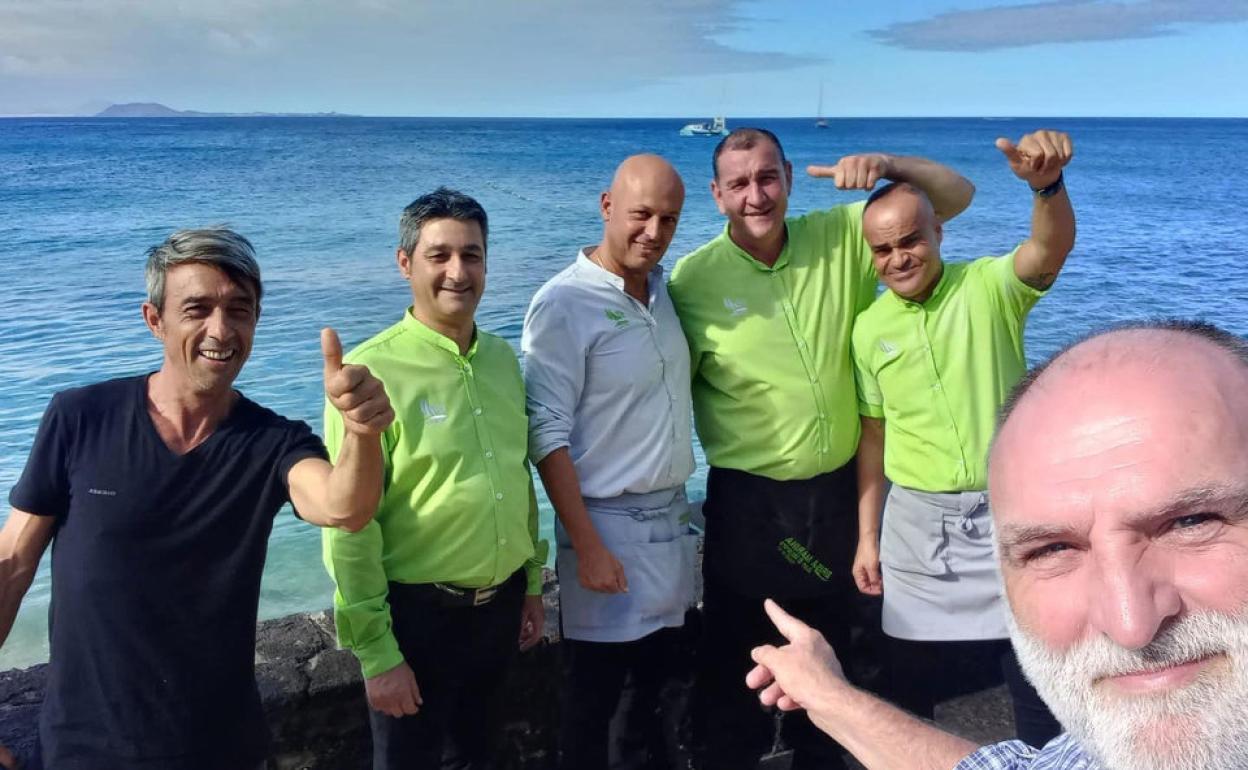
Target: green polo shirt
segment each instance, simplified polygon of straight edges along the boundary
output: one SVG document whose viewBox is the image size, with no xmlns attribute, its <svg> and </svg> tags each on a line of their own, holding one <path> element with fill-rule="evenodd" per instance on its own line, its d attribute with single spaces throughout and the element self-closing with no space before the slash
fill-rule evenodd
<svg viewBox="0 0 1248 770">
<path fill-rule="evenodd" d="M 858 317 L 852 336 L 861 414 L 885 420 L 885 473 L 890 480 L 905 487 L 931 493 L 987 489 L 987 457 L 999 407 L 1026 370 L 1023 340 L 1026 315 L 1044 293 L 1028 286 L 1015 276 L 1013 252 L 1003 257 L 987 257 L 968 263 L 947 263 L 933 294 L 925 303 L 914 303 L 887 291 Z"/>
<path fill-rule="evenodd" d="M 727 231 L 677 262 L 668 286 L 690 346 L 695 424 L 710 466 L 736 469 L 778 480 L 804 479 L 837 469 L 854 457 L 860 432 L 850 351 L 852 319 L 874 299 L 876 280 L 870 252 L 861 230 L 862 202 L 786 220 L 787 242 L 773 267 L 766 267 L 732 242 Z"/>
<path fill-rule="evenodd" d="M 401 321 L 360 345 L 344 358 L 345 362 L 366 365 L 384 384 L 397 417 L 381 439 L 385 461 L 384 493 L 374 519 L 358 533 L 323 530 L 323 560 L 336 585 L 334 604 L 339 644 L 356 652 L 366 677 L 385 672 L 404 661 L 391 629 L 387 583 L 448 583 L 471 588 L 500 584 L 521 566 L 527 568 L 528 594 L 540 594 L 546 543 L 538 539 L 538 513 L 527 456 L 527 424 L 523 383 L 516 357 L 506 340 L 478 330 L 467 355 L 460 355 L 456 343 L 417 321 L 408 310 Z M 326 442 L 331 458 L 338 456 L 344 428 L 339 412 L 327 403 L 325 411 Z"/>
</svg>

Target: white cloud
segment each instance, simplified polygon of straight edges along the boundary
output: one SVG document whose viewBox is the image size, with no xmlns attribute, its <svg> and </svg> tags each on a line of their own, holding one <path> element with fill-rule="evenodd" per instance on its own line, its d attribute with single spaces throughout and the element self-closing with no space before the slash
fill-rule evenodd
<svg viewBox="0 0 1248 770">
<path fill-rule="evenodd" d="M 885 44 L 904 49 L 939 51 L 981 51 L 1053 43 L 1149 38 L 1181 33 L 1185 25 L 1248 22 L 1248 3 L 1243 0 L 1051 0 L 1043 2 L 944 13 L 918 21 L 898 23 L 867 33 Z"/>
<path fill-rule="evenodd" d="M 783 52 L 738 51 L 717 39 L 750 23 L 737 13 L 742 0 L 462 0 L 455 2 L 376 0 L 241 0 L 148 2 L 139 0 L 0 0 L 0 55 L 13 61 L 4 71 L 14 76 L 0 84 L 0 105 L 23 90 L 22 77 L 56 79 L 63 84 L 111 82 L 114 96 L 130 91 L 135 99 L 161 98 L 189 108 L 220 109 L 221 105 L 199 105 L 195 100 L 236 93 L 261 101 L 276 93 L 287 99 L 309 93 L 321 100 L 309 108 L 360 109 L 350 100 L 363 94 L 395 104 L 390 114 L 446 113 L 436 105 L 452 98 L 489 105 L 530 92 L 576 94 L 628 89 L 676 76 L 752 72 L 800 67 L 809 60 Z M 99 94 L 81 92 L 77 102 Z M 339 104 L 324 103 L 341 93 Z M 622 104 L 621 113 L 636 112 Z M 289 103 L 279 109 L 300 109 Z"/>
</svg>

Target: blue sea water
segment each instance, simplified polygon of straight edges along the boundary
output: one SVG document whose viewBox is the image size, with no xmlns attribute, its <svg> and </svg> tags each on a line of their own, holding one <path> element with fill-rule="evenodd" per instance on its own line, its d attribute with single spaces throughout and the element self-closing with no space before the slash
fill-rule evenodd
<svg viewBox="0 0 1248 770">
<path fill-rule="evenodd" d="M 157 368 L 161 350 L 141 323 L 143 251 L 179 227 L 228 222 L 253 240 L 261 256 L 267 298 L 253 353 L 238 386 L 256 401 L 319 427 L 321 403 L 318 330 L 331 324 L 351 347 L 397 319 L 410 299 L 393 260 L 399 212 L 414 196 L 444 183 L 479 198 L 491 215 L 488 287 L 477 321 L 517 345 L 523 313 L 532 292 L 601 234 L 596 202 L 619 159 L 646 150 L 667 156 L 683 173 L 690 194 L 666 264 L 718 233 L 723 223 L 709 195 L 711 141 L 678 137 L 679 120 L 357 119 L 0 119 L 0 430 L 0 490 L 8 490 L 20 474 L 41 413 L 55 390 Z M 1079 241 L 1055 290 L 1033 311 L 1027 333 L 1029 355 L 1037 359 L 1092 327 L 1145 315 L 1205 317 L 1243 335 L 1248 331 L 1248 189 L 1241 180 L 1248 141 L 1248 120 L 1026 119 L 868 119 L 837 121 L 818 131 L 811 120 L 751 120 L 778 133 L 797 171 L 789 212 L 797 213 L 861 198 L 801 173 L 808 163 L 829 163 L 850 152 L 877 150 L 926 156 L 955 166 L 978 186 L 973 207 L 946 227 L 943 251 L 948 260 L 1003 253 L 1027 235 L 1031 194 L 1010 173 L 992 141 L 1048 126 L 1071 132 L 1077 151 L 1066 177 L 1079 221 Z M 261 598 L 262 617 L 329 606 L 332 587 L 321 568 L 318 531 L 283 513 L 273 531 Z M 0 670 L 45 659 L 50 560 L 45 559 L 0 656 Z M 690 496 L 702 497 L 705 469 L 701 455 Z M 543 500 L 543 526 L 549 533 L 552 513 Z"/>
</svg>

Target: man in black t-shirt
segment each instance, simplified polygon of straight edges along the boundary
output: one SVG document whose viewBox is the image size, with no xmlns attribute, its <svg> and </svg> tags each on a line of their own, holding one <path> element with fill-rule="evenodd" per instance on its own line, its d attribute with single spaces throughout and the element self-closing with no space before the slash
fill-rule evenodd
<svg viewBox="0 0 1248 770">
<path fill-rule="evenodd" d="M 144 319 L 165 350 L 159 371 L 56 393 L 44 414 L 23 474 L 10 493 L 11 514 L 0 534 L 0 642 L 7 636 L 42 553 L 52 541 L 51 658 L 40 724 L 43 761 L 48 770 L 253 770 L 267 754 L 267 733 L 254 678 L 254 640 L 261 573 L 274 515 L 289 499 L 302 519 L 317 525 L 359 529 L 371 519 L 381 494 L 383 466 L 379 436 L 394 417 L 383 387 L 364 366 L 343 366 L 341 346 L 333 330 L 322 331 L 325 388 L 330 402 L 342 412 L 347 435 L 332 467 L 322 444 L 305 423 L 287 420 L 249 400 L 231 387 L 251 350 L 263 289 L 252 246 L 244 237 L 225 229 L 179 231 L 149 252 Z"/>
</svg>

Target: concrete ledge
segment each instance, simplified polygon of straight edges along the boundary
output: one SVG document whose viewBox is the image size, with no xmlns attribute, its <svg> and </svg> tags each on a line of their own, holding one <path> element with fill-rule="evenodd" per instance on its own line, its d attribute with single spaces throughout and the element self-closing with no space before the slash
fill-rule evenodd
<svg viewBox="0 0 1248 770">
<path fill-rule="evenodd" d="M 350 652 L 336 649 L 331 612 L 325 611 L 293 615 L 259 624 L 257 636 L 257 680 L 273 739 L 272 770 L 367 770 L 371 765 L 371 748 L 364 696 L 358 665 Z M 499 770 L 546 770 L 553 767 L 558 713 L 558 587 L 549 573 L 545 585 L 546 618 L 545 641 L 536 649 L 520 656 L 506 684 L 504 699 L 504 732 L 498 758 Z M 0 673 L 0 741 L 21 757 L 33 752 L 37 736 L 36 719 L 44 688 L 46 665 Z M 1001 686 L 983 687 L 941 705 L 937 713 L 940 724 L 973 740 L 990 743 L 1013 733 L 1008 697 Z M 878 630 L 878 605 L 863 599 L 857 608 L 854 676 L 869 687 L 879 684 L 882 646 Z"/>
</svg>

